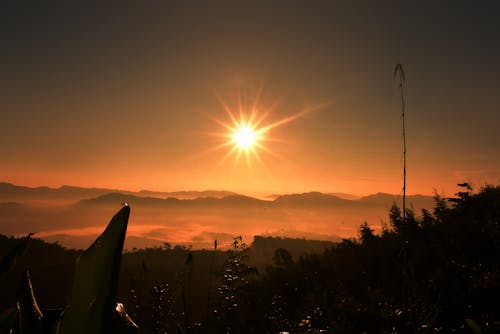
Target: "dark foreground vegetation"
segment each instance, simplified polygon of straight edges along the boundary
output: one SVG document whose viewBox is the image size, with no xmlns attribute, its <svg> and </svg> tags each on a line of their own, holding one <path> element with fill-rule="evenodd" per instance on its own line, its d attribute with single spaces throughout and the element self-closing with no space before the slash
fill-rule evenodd
<svg viewBox="0 0 500 334">
<path fill-rule="evenodd" d="M 108 332 L 171 333 L 491 333 L 500 333 L 500 187 L 489 186 L 473 194 L 468 184 L 462 184 L 462 190 L 451 201 L 436 196 L 435 209 L 417 214 L 407 209 L 405 225 L 400 207 L 392 206 L 389 215 L 389 221 L 377 235 L 367 223 L 360 225 L 360 238 L 332 244 L 258 237 L 249 248 L 236 237 L 229 250 L 222 250 L 215 242 L 213 250 L 192 250 L 177 246 L 133 251 L 122 255 L 119 280 L 110 296 L 123 304 L 130 317 L 139 327 L 131 326 L 123 308 L 117 311 L 122 324 L 104 322 L 95 328 L 114 328 Z M 84 260 L 80 260 L 75 275 L 74 264 L 81 251 L 67 250 L 57 245 L 30 238 L 15 239 L 0 236 L 0 332 L 31 333 L 26 324 L 26 308 L 34 321 L 44 318 L 40 325 L 47 333 L 59 321 L 70 324 L 67 305 L 69 299 L 76 305 L 83 296 L 75 297 L 75 286 L 85 286 L 95 273 L 81 280 L 85 261 L 99 261 L 90 258 L 103 249 L 94 249 L 85 252 Z M 30 269 L 34 295 L 41 309 L 27 307 L 30 293 L 24 271 Z M 59 313 L 66 307 L 65 316 Z M 93 271 L 95 262 L 89 262 Z"/>
</svg>

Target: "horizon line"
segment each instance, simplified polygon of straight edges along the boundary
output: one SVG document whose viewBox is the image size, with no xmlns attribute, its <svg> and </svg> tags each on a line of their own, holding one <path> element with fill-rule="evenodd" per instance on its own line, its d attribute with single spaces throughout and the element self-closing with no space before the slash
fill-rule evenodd
<svg viewBox="0 0 500 334">
<path fill-rule="evenodd" d="M 85 189 L 91 189 L 108 190 L 118 192 L 127 192 L 131 193 L 150 192 L 168 193 L 189 192 L 223 192 L 232 193 L 236 195 L 258 198 L 263 198 L 276 197 L 286 195 L 296 195 L 312 193 L 318 193 L 336 196 L 340 195 L 351 196 L 359 198 L 379 194 L 384 194 L 396 196 L 402 196 L 402 191 L 399 193 L 394 193 L 382 191 L 370 192 L 361 194 L 357 193 L 351 193 L 343 191 L 329 191 L 309 189 L 310 190 L 292 191 L 281 192 L 277 191 L 266 191 L 250 192 L 252 195 L 248 192 L 244 192 L 236 190 L 231 190 L 219 188 L 197 189 L 165 190 L 157 190 L 141 188 L 142 189 L 131 189 L 101 186 L 86 186 L 70 184 L 52 185 L 22 185 L 7 181 L 0 180 L 0 184 L 8 184 L 13 186 L 33 189 L 48 188 L 46 189 L 57 190 L 66 187 Z M 409 196 L 435 196 L 437 192 L 435 188 L 434 188 L 432 193 L 428 194 L 422 193 L 410 193 Z M 445 194 L 439 194 L 440 196 Z"/>
</svg>

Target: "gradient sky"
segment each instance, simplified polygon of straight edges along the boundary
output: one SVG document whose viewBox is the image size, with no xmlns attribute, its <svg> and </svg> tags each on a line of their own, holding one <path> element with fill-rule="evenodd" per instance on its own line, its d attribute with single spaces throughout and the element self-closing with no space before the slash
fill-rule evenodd
<svg viewBox="0 0 500 334">
<path fill-rule="evenodd" d="M 393 75 L 394 64 L 401 61 L 406 71 L 408 166 L 408 193 L 430 194 L 435 190 L 452 194 L 457 183 L 469 179 L 477 186 L 500 182 L 500 116 L 498 98 L 500 91 L 500 10 L 495 1 L 129 1 L 106 3 L 87 1 L 12 1 L 3 4 L 0 13 L 0 113 L 0 180 L 23 185 L 70 185 L 159 190 L 222 189 L 252 194 L 318 191 L 366 194 L 380 191 L 400 194 L 402 178 L 402 143 L 399 94 Z M 243 159 L 236 165 L 234 154 L 224 159 L 228 149 L 210 150 L 224 141 L 210 134 L 228 132 L 212 119 L 229 122 L 219 99 L 235 109 L 240 95 L 245 105 L 251 105 L 261 88 L 260 111 L 279 101 L 266 122 L 271 123 L 314 106 L 324 106 L 271 131 L 272 138 L 280 139 L 265 144 L 275 155 L 261 151 L 263 166 L 250 156 L 251 170 Z"/>
</svg>

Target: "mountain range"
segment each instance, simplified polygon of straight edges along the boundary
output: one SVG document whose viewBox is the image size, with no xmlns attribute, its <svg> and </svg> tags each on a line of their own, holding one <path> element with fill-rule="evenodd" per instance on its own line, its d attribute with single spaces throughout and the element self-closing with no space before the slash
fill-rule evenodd
<svg viewBox="0 0 500 334">
<path fill-rule="evenodd" d="M 44 186 L 38 187 L 32 187 L 20 186 L 5 182 L 0 182 L 0 201 L 5 200 L 19 199 L 25 202 L 33 201 L 39 203 L 40 201 L 49 202 L 68 202 L 85 198 L 91 198 L 111 193 L 115 193 L 128 194 L 140 197 L 148 197 L 161 198 L 174 197 L 180 199 L 192 199 L 202 197 L 208 197 L 219 198 L 232 195 L 236 195 L 236 193 L 228 191 L 209 190 L 201 191 L 181 191 L 167 192 L 144 190 L 135 192 L 126 190 L 103 188 L 88 188 L 65 185 L 57 188 L 52 188 Z"/>
<path fill-rule="evenodd" d="M 0 182 L 0 234 L 19 235 L 35 232 L 37 236 L 50 241 L 56 241 L 67 247 L 83 248 L 100 232 L 113 214 L 124 203 L 128 203 L 132 209 L 126 244 L 128 248 L 160 245 L 164 243 L 191 245 L 199 248 L 211 245 L 214 239 L 229 243 L 233 237 L 241 235 L 251 239 L 255 235 L 298 237 L 330 241 L 348 237 L 356 237 L 360 223 L 369 222 L 376 231 L 388 220 L 388 210 L 394 202 L 401 206 L 402 196 L 380 193 L 358 198 L 347 194 L 338 195 L 315 192 L 275 195 L 263 199 L 246 196 L 232 192 L 215 190 L 164 192 L 143 190 L 137 192 L 113 189 L 64 186 L 57 188 L 42 187 L 32 188 Z M 423 208 L 431 208 L 434 200 L 431 196 L 413 195 L 407 197 L 408 207 L 414 208 L 417 213 Z"/>
</svg>

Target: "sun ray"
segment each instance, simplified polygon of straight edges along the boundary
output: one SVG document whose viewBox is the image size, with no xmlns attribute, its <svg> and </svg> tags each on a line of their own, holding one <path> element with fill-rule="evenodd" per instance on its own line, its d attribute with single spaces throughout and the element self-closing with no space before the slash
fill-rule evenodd
<svg viewBox="0 0 500 334">
<path fill-rule="evenodd" d="M 224 156 L 219 163 L 219 166 L 222 166 L 225 161 L 238 149 L 236 146 L 233 146 Z M 228 146 L 232 145 L 232 143 L 228 142 L 227 145 Z"/>
<path fill-rule="evenodd" d="M 261 123 L 266 120 L 273 111 L 277 109 L 282 102 L 282 99 L 280 98 L 273 102 L 271 106 L 267 108 L 263 109 L 265 110 L 259 118 L 255 121 L 255 125 L 256 127 L 260 126 Z"/>
<path fill-rule="evenodd" d="M 200 152 L 187 156 L 185 160 L 188 161 L 194 161 L 202 158 L 212 153 L 220 150 L 225 148 L 233 146 L 232 142 L 226 141 L 224 142 Z"/>
<path fill-rule="evenodd" d="M 231 109 L 221 97 L 215 92 L 216 97 L 226 113 L 229 117 L 232 123 L 235 124 L 237 123 L 237 120 Z"/>
<path fill-rule="evenodd" d="M 239 162 L 241 155 L 242 151 L 236 148 L 236 157 L 234 161 L 233 168 L 233 172 L 239 164 Z"/>
<path fill-rule="evenodd" d="M 252 153 L 255 157 L 257 161 L 258 161 L 260 166 L 266 170 L 266 172 L 270 173 L 270 171 L 266 165 L 265 164 L 260 155 L 258 151 L 253 148 L 252 149 Z"/>
<path fill-rule="evenodd" d="M 273 151 L 266 146 L 261 144 L 256 144 L 256 145 L 260 150 L 264 151 L 270 155 L 280 160 L 284 160 L 282 156 L 281 156 L 277 153 Z"/>
<path fill-rule="evenodd" d="M 224 139 L 223 143 L 216 146 L 213 150 L 218 150 L 223 148 L 230 147 L 221 160 L 219 165 L 221 165 L 231 156 L 235 156 L 233 163 L 231 174 L 238 167 L 243 159 L 250 176 L 252 175 L 254 167 L 252 161 L 257 160 L 257 165 L 270 172 L 265 163 L 263 153 L 276 159 L 283 161 L 285 160 L 282 156 L 269 147 L 269 143 L 287 143 L 288 141 L 282 138 L 271 137 L 270 130 L 284 125 L 322 108 L 330 104 L 322 104 L 304 109 L 294 114 L 269 122 L 272 117 L 273 112 L 278 109 L 282 102 L 282 98 L 277 99 L 265 107 L 262 106 L 262 101 L 263 87 L 260 87 L 251 102 L 247 104 L 247 100 L 239 88 L 236 100 L 236 108 L 233 108 L 218 95 L 216 95 L 227 117 L 227 120 L 222 120 L 216 117 L 209 115 L 210 119 L 224 129 L 226 132 L 209 133 L 209 135 Z"/>
<path fill-rule="evenodd" d="M 207 116 L 214 122 L 227 129 L 228 130 L 232 130 L 233 128 L 233 127 L 225 122 L 222 121 L 215 117 L 208 114 Z M 234 119 L 232 119 L 233 124 L 237 124 L 237 121 Z"/>
<path fill-rule="evenodd" d="M 239 88 L 238 91 L 238 109 L 240 118 L 240 122 L 238 123 L 244 123 L 243 103 L 243 99 L 241 91 L 241 88 Z"/>
<path fill-rule="evenodd" d="M 252 176 L 252 166 L 249 154 L 249 150 L 246 150 L 245 153 L 246 163 L 250 176 L 251 178 Z"/>
<path fill-rule="evenodd" d="M 248 121 L 249 123 L 254 124 L 255 124 L 256 128 L 258 125 L 254 120 L 258 115 L 258 105 L 259 107 L 261 97 L 263 93 L 264 86 L 265 85 L 261 84 L 257 92 L 250 109 L 250 115 Z"/>
</svg>

